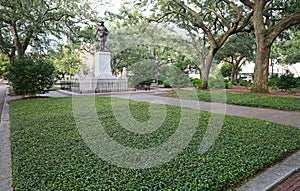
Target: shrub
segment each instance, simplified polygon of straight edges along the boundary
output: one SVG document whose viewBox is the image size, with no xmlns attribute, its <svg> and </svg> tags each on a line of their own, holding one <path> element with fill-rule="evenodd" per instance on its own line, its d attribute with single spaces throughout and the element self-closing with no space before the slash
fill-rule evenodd
<svg viewBox="0 0 300 191">
<path fill-rule="evenodd" d="M 48 91 L 52 86 L 54 82 L 55 76 L 55 69 L 52 62 L 48 60 L 41 58 L 37 58 L 33 59 L 28 57 L 19 57 L 21 58 L 16 58 L 11 61 L 8 68 L 9 75 L 9 79 L 13 87 L 14 92 L 18 95 L 24 96 L 29 94 L 29 95 L 33 96 L 39 93 L 43 93 Z"/>
<path fill-rule="evenodd" d="M 171 88 L 170 81 L 171 80 L 167 79 L 163 81 L 163 86 L 166 88 Z"/>
<path fill-rule="evenodd" d="M 193 87 L 200 88 L 201 86 L 202 80 L 197 78 L 190 78 L 190 80 L 192 83 Z"/>
<path fill-rule="evenodd" d="M 232 82 L 226 79 L 224 79 L 224 84 L 226 89 L 230 89 L 232 86 L 233 85 Z"/>
<path fill-rule="evenodd" d="M 278 74 L 275 74 L 270 77 L 272 78 L 269 78 L 268 83 L 269 86 L 273 88 L 273 87 L 277 87 L 277 84 L 279 80 L 279 78 Z"/>
<path fill-rule="evenodd" d="M 175 66 L 169 66 L 168 70 L 169 72 L 170 73 L 166 76 L 169 83 L 171 87 L 176 88 L 180 88 L 191 85 L 190 84 L 190 81 L 186 74 L 181 71 L 180 69 Z"/>
<path fill-rule="evenodd" d="M 239 83 L 241 86 L 250 87 L 251 85 L 251 83 L 247 81 L 243 80 L 240 80 Z"/>
<path fill-rule="evenodd" d="M 298 77 L 297 80 L 297 87 L 300 88 L 300 77 Z"/>
<path fill-rule="evenodd" d="M 292 72 L 287 71 L 285 74 L 281 75 L 278 81 L 277 85 L 279 89 L 290 90 L 297 87 L 298 83 L 297 85 L 297 80 L 298 79 L 294 78 L 294 74 L 290 73 Z"/>
<path fill-rule="evenodd" d="M 210 88 L 223 89 L 225 88 L 224 79 L 222 78 L 210 78 L 208 82 L 208 87 Z"/>
</svg>

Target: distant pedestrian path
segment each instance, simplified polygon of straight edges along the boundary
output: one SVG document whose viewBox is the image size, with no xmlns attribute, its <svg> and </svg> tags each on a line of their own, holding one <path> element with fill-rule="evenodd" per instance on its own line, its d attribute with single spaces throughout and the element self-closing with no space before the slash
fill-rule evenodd
<svg viewBox="0 0 300 191">
<path fill-rule="evenodd" d="M 204 102 L 199 101 L 182 99 L 166 97 L 152 95 L 148 93 L 140 93 L 136 94 L 117 94 L 112 96 L 125 99 L 130 99 L 132 100 L 149 102 L 158 101 L 165 104 L 171 105 L 180 106 L 212 112 L 231 115 L 244 117 L 251 118 L 255 118 L 275 122 L 289 125 L 294 126 L 300 128 L 300 112 L 294 112 L 278 110 L 250 107 L 241 106 L 218 103 Z"/>
</svg>

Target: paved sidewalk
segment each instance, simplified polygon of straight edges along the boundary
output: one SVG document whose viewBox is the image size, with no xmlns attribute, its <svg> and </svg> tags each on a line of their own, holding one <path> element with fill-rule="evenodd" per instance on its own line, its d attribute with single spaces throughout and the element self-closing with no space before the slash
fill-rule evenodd
<svg viewBox="0 0 300 191">
<path fill-rule="evenodd" d="M 125 99 L 129 99 L 139 101 L 144 101 L 149 102 L 158 101 L 165 104 L 185 107 L 219 113 L 250 118 L 255 118 L 285 124 L 291 125 L 300 128 L 300 112 L 293 112 L 277 110 L 268 109 L 242 106 L 233 105 L 218 103 L 205 102 L 183 99 L 172 98 L 152 95 L 148 93 L 140 93 L 136 94 L 132 93 L 130 94 L 113 94 L 112 96 Z"/>
<path fill-rule="evenodd" d="M 1 116 L 0 131 L 0 190 L 3 191 L 12 191 L 12 180 L 11 153 L 10 134 L 9 121 L 8 108 L 8 104 L 6 99 L 7 87 L 5 83 L 0 82 L 0 112 Z"/>
</svg>

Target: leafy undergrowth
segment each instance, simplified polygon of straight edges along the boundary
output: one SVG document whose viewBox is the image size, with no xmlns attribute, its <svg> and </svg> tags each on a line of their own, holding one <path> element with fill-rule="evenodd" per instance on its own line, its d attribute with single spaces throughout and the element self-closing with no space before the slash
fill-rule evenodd
<svg viewBox="0 0 300 191">
<path fill-rule="evenodd" d="M 260 94 L 249 93 L 235 92 L 236 93 L 230 92 L 226 92 L 226 103 L 229 104 L 239 105 L 246 106 L 254 107 L 269 108 L 282 110 L 293 111 L 300 111 L 300 98 L 294 97 L 275 96 L 271 96 Z M 225 92 L 215 91 L 205 91 L 197 90 L 198 101 L 215 102 L 219 102 L 224 103 L 224 99 L 223 99 Z M 192 94 L 193 95 L 196 93 L 192 91 L 174 91 L 163 94 L 164 96 L 175 97 L 180 97 L 190 99 Z M 220 97 L 220 99 L 217 98 Z"/>
<path fill-rule="evenodd" d="M 204 135 L 211 113 L 188 110 L 199 117 L 199 124 L 195 133 L 188 145 L 183 151 L 170 161 L 160 165 L 145 169 L 130 169 L 117 167 L 103 160 L 90 150 L 81 137 L 75 123 L 72 108 L 72 100 L 68 98 L 58 98 L 56 99 L 46 99 L 30 100 L 19 102 L 11 102 L 10 107 L 11 133 L 13 160 L 13 185 L 16 190 L 177 190 L 225 190 L 231 188 L 300 148 L 300 130 L 292 127 L 264 121 L 230 116 L 226 116 L 219 136 L 209 151 L 203 154 L 199 153 L 200 144 Z M 145 149 L 158 146 L 168 139 L 177 129 L 180 119 L 180 107 L 167 106 L 167 116 L 159 129 L 147 134 L 138 134 L 130 132 L 121 126 L 115 118 L 111 105 L 111 98 L 96 97 L 97 112 L 102 125 L 110 136 L 121 144 L 139 149 Z M 130 102 L 130 110 L 137 121 L 144 121 L 149 120 L 149 103 Z M 118 105 L 126 104 L 124 100 L 115 100 Z"/>
</svg>

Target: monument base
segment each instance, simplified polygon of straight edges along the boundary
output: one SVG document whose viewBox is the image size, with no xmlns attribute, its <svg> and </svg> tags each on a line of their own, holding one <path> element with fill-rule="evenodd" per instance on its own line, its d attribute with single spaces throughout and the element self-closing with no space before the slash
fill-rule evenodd
<svg viewBox="0 0 300 191">
<path fill-rule="evenodd" d="M 118 78 L 113 75 L 112 75 L 110 63 L 111 63 L 111 52 L 98 51 L 93 54 L 93 63 L 89 64 L 94 66 L 92 70 L 93 72 L 91 76 L 81 76 L 79 75 L 77 80 L 74 80 L 72 83 L 71 91 L 79 93 L 91 93 L 110 92 L 114 92 L 127 91 L 128 89 L 128 81 L 126 77 L 124 77 Z"/>
<path fill-rule="evenodd" d="M 113 92 L 128 91 L 128 82 L 127 78 L 115 78 L 111 79 L 81 79 L 73 81 L 71 89 L 73 92 L 80 93 L 94 93 L 109 92 Z"/>
<path fill-rule="evenodd" d="M 95 52 L 94 59 L 94 74 L 95 78 L 100 79 L 112 79 L 116 77 L 112 75 L 110 63 L 111 63 L 111 53 L 109 52 L 104 52 L 100 51 L 102 52 Z"/>
</svg>

